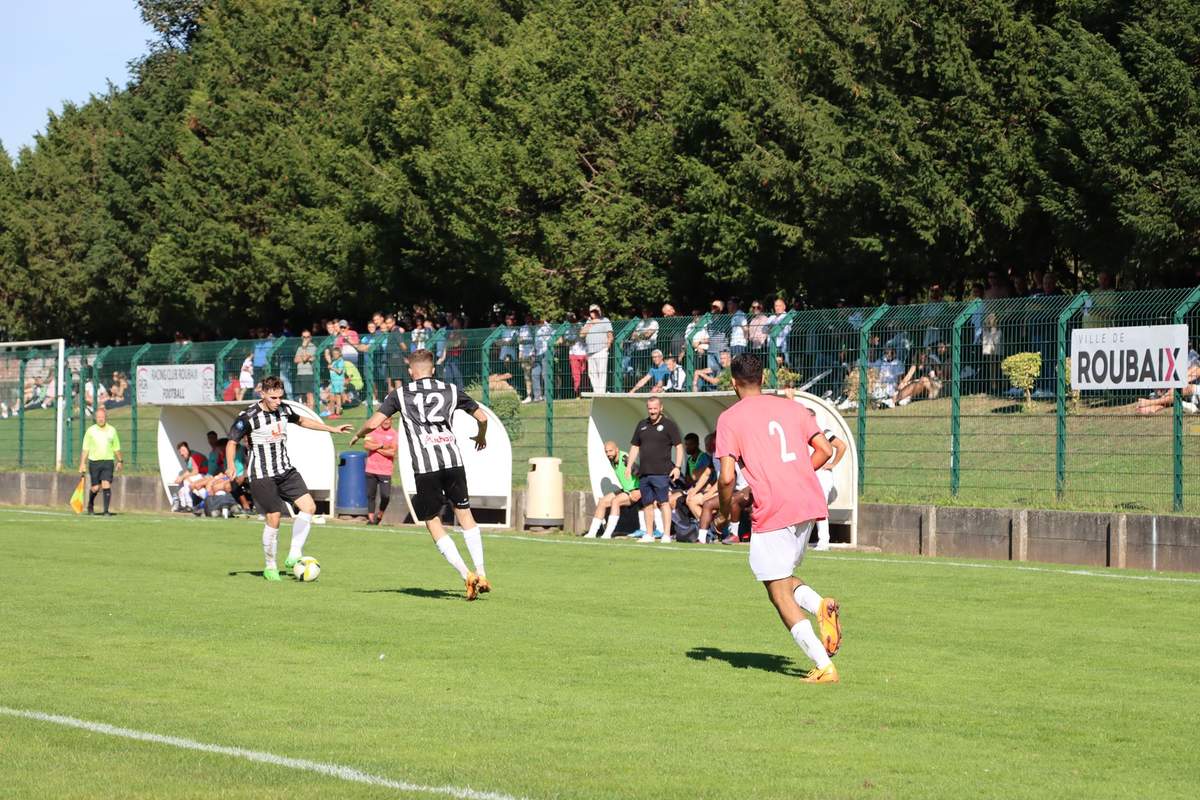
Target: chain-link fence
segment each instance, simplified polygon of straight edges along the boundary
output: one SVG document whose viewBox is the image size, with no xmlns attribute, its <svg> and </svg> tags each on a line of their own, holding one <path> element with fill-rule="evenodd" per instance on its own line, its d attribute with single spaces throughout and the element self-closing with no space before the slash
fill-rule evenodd
<svg viewBox="0 0 1200 800">
<path fill-rule="evenodd" d="M 0 347 L 0 466 L 44 468 L 56 463 L 56 398 L 64 399 L 63 460 L 71 467 L 98 402 L 106 407 L 123 440 L 127 465 L 134 471 L 153 471 L 158 410 L 137 400 L 137 368 L 162 364 L 214 364 L 214 401 L 248 401 L 265 374 L 280 375 L 287 394 L 326 415 L 358 420 L 376 408 L 395 381 L 409 378 L 407 358 L 421 349 L 433 353 L 437 378 L 457 385 L 497 411 L 511 435 L 516 483 L 523 483 L 529 458 L 551 453 L 562 458 L 567 488 L 586 489 L 587 392 L 645 393 L 657 387 L 698 392 L 729 390 L 728 359 L 744 351 L 762 357 L 772 387 L 793 386 L 836 403 L 857 435 L 863 500 L 1165 511 L 1200 510 L 1200 475 L 1191 414 L 1199 410 L 1200 345 L 1188 355 L 1189 385 L 1182 393 L 1073 392 L 1069 380 L 1070 336 L 1075 328 L 1186 323 L 1194 343 L 1200 340 L 1200 288 L 931 303 L 915 305 L 775 311 L 753 304 L 734 313 L 612 320 L 610 329 L 583 321 L 508 320 L 488 329 L 433 328 L 365 334 L 358 342 L 322 335 L 67 349 L 61 388 L 51 377 L 57 370 L 57 351 Z"/>
</svg>

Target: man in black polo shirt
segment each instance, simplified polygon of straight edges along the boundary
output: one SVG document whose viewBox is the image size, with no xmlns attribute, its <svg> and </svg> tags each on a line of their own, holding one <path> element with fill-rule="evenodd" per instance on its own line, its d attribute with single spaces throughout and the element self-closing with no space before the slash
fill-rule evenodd
<svg viewBox="0 0 1200 800">
<path fill-rule="evenodd" d="M 641 539 L 642 543 L 654 541 L 656 505 L 662 516 L 664 532 L 661 541 L 668 544 L 671 540 L 669 490 L 671 480 L 679 477 L 684 456 L 681 433 L 675 422 L 663 416 L 661 398 L 652 397 L 647 400 L 648 417 L 638 422 L 632 437 L 626 465 L 627 476 L 637 460 L 645 534 Z"/>
</svg>

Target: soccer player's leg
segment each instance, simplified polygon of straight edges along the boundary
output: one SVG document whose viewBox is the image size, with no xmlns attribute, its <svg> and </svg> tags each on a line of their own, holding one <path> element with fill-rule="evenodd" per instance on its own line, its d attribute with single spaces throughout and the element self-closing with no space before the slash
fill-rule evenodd
<svg viewBox="0 0 1200 800">
<path fill-rule="evenodd" d="M 814 616 L 817 620 L 821 642 L 830 657 L 836 655 L 840 648 L 842 637 L 839 613 L 840 607 L 836 599 L 823 597 L 800 579 L 796 579 L 793 595 L 796 602 L 804 611 Z M 812 522 L 799 526 L 802 543 L 808 541 Z M 803 547 L 801 546 L 798 564 L 803 558 Z"/>
<path fill-rule="evenodd" d="M 415 480 L 416 493 L 413 499 L 413 509 L 419 521 L 424 522 L 436 547 L 449 564 L 456 570 L 465 582 L 467 600 L 474 600 L 478 593 L 478 578 L 468 570 L 453 540 L 447 533 L 440 518 L 440 514 L 445 502 L 441 472 L 417 474 Z"/>
<path fill-rule="evenodd" d="M 601 497 L 597 504 L 588 532 L 583 536 L 586 538 L 596 538 L 604 524 L 604 522 L 610 508 L 615 501 L 616 495 L 613 493 L 608 493 Z"/>
<path fill-rule="evenodd" d="M 297 512 L 293 522 L 289 553 L 284 565 L 290 571 L 303 556 L 303 549 L 311 529 L 313 517 L 316 510 L 314 501 L 300 473 L 293 468 L 275 479 L 278 494 L 282 500 L 293 504 Z"/>
<path fill-rule="evenodd" d="M 284 503 L 279 496 L 275 478 L 257 478 L 250 481 L 250 492 L 255 505 L 265 516 L 265 522 L 262 534 L 262 543 L 264 555 L 264 578 L 271 582 L 281 580 L 277 567 L 276 557 L 278 530 Z"/>
<path fill-rule="evenodd" d="M 604 531 L 600 538 L 611 539 L 619 522 L 622 509 L 628 507 L 636 501 L 634 495 L 640 498 L 640 493 L 635 489 L 633 493 L 619 492 L 614 495 L 609 510 L 609 514 Z"/>
<path fill-rule="evenodd" d="M 775 531 L 755 532 L 751 537 L 749 563 L 754 576 L 764 584 L 770 600 L 784 625 L 788 629 L 796 643 L 815 665 L 815 669 L 809 673 L 805 680 L 811 682 L 834 682 L 838 680 L 837 672 L 821 642 L 794 596 L 797 581 L 792 574 L 796 565 L 803 557 L 803 536 L 811 535 L 811 523 Z"/>
<path fill-rule="evenodd" d="M 827 502 L 831 502 L 836 495 L 836 489 L 834 485 L 834 478 L 832 472 L 822 468 L 816 472 L 820 484 Z M 823 519 L 816 522 L 818 538 L 815 550 L 828 550 L 830 546 L 830 535 L 828 519 Z"/>
<path fill-rule="evenodd" d="M 483 545 L 481 532 L 471 510 L 465 470 L 462 466 L 444 470 L 443 490 L 453 509 L 456 520 L 462 530 L 465 543 L 473 563 L 477 589 L 481 593 L 491 592 L 492 587 L 486 576 Z"/>
</svg>

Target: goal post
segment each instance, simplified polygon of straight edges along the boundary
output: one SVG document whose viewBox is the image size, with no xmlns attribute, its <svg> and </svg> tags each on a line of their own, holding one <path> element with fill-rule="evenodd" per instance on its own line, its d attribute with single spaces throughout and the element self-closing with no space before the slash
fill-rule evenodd
<svg viewBox="0 0 1200 800">
<path fill-rule="evenodd" d="M 65 339 L 0 341 L 0 424 L 0 440 L 5 443 L 4 451 L 16 454 L 16 466 L 40 464 L 49 465 L 48 448 L 41 449 L 41 457 L 28 458 L 32 436 L 39 430 L 45 430 L 47 421 L 53 420 L 53 462 L 56 470 L 61 470 L 64 458 L 64 430 L 66 358 Z M 53 407 L 53 417 L 48 416 Z"/>
</svg>

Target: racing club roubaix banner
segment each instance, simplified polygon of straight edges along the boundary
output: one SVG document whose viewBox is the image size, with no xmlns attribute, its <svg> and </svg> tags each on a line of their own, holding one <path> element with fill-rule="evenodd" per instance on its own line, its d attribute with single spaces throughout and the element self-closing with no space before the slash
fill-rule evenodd
<svg viewBox="0 0 1200 800">
<path fill-rule="evenodd" d="M 212 402 L 215 395 L 215 370 L 212 364 L 196 365 L 139 365 L 136 371 L 137 402 L 144 404 L 183 405 Z"/>
<path fill-rule="evenodd" d="M 1173 325 L 1074 329 L 1072 336 L 1071 377 L 1072 389 L 1079 390 L 1182 388 L 1186 383 L 1189 357 L 1187 324 Z"/>
</svg>

